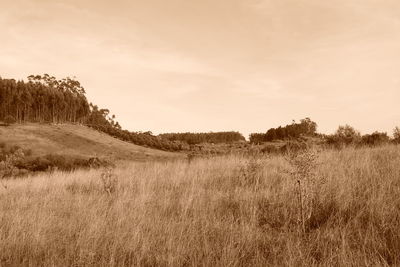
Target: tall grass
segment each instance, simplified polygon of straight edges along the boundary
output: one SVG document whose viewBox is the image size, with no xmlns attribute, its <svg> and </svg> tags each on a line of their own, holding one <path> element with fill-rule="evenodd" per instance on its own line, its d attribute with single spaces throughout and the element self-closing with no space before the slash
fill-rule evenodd
<svg viewBox="0 0 400 267">
<path fill-rule="evenodd" d="M 175 162 L 159 162 L 128 164 L 115 169 L 109 176 L 113 190 L 106 190 L 103 170 L 78 171 L 71 173 L 61 172 L 5 181 L 6 187 L 0 188 L 0 266 L 24 265 L 31 266 L 269 266 L 310 266 L 315 265 L 350 266 L 400 265 L 400 146 L 388 146 L 371 149 L 347 149 L 339 151 L 326 151 L 319 154 L 315 169 L 317 179 L 311 213 L 304 226 L 304 234 L 298 235 L 298 202 L 296 194 L 296 183 L 288 172 L 290 165 L 283 157 L 255 158 L 231 156 Z"/>
</svg>

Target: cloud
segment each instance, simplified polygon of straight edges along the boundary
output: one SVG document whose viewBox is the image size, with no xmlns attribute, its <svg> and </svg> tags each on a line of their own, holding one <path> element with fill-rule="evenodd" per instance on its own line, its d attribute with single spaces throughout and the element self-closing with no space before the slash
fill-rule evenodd
<svg viewBox="0 0 400 267">
<path fill-rule="evenodd" d="M 59 77 L 76 75 L 87 89 L 89 98 L 100 106 L 107 107 L 119 117 L 121 124 L 130 129 L 160 131 L 198 131 L 238 129 L 245 132 L 262 131 L 307 116 L 320 122 L 320 130 L 331 132 L 344 120 L 354 124 L 362 131 L 374 130 L 379 126 L 389 131 L 400 117 L 395 100 L 399 98 L 398 81 L 400 33 L 400 3 L 394 0 L 376 1 L 370 0 L 336 1 L 302 0 L 216 0 L 171 1 L 155 0 L 142 1 L 68 0 L 51 1 L 47 0 L 7 0 L 0 3 L 0 25 L 3 30 L 0 45 L 0 76 L 21 79 L 33 73 L 51 73 Z M 392 116 L 375 116 L 384 113 Z"/>
</svg>

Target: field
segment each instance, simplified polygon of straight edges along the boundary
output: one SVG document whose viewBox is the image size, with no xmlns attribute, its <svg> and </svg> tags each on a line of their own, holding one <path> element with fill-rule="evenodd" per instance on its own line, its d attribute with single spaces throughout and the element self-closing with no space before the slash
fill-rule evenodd
<svg viewBox="0 0 400 267">
<path fill-rule="evenodd" d="M 312 211 L 306 221 L 304 233 L 299 225 L 299 204 L 296 192 L 296 183 L 287 160 L 281 156 L 252 158 L 233 156 L 165 162 L 124 163 L 108 174 L 103 170 L 83 170 L 70 173 L 56 172 L 18 179 L 4 181 L 0 189 L 0 266 L 24 265 L 29 266 L 282 266 L 357 266 L 400 265 L 400 146 L 389 145 L 381 147 L 318 152 L 315 170 L 315 190 L 308 208 Z"/>
</svg>

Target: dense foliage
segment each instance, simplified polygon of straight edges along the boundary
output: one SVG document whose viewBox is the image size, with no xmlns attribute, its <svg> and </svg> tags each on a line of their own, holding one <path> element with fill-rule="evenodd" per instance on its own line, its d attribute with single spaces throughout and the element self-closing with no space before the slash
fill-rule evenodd
<svg viewBox="0 0 400 267">
<path fill-rule="evenodd" d="M 19 81 L 12 79 L 4 79 L 0 78 L 0 119 L 11 121 L 13 117 L 16 122 L 51 122 L 55 123 L 60 122 L 84 122 L 89 114 L 89 105 L 85 96 L 85 91 L 78 81 L 68 78 L 59 80 L 46 74 L 43 76 L 28 76 L 29 82 Z"/>
<path fill-rule="evenodd" d="M 280 126 L 277 128 L 273 128 L 269 129 L 266 133 L 254 133 L 250 134 L 250 142 L 254 144 L 259 144 L 276 140 L 284 140 L 288 139 L 297 138 L 303 135 L 307 136 L 311 136 L 316 134 L 317 124 L 309 118 L 301 119 L 299 124 L 293 121 L 292 124 L 284 126 L 285 127 Z"/>
<path fill-rule="evenodd" d="M 9 146 L 5 143 L 0 143 L 0 179 L 12 176 L 20 176 L 31 173 L 52 170 L 57 170 L 70 171 L 82 168 L 90 168 L 107 167 L 112 166 L 112 163 L 106 160 L 97 158 L 85 158 L 69 155 L 59 155 L 51 154 L 39 157 L 32 157 L 32 151 L 28 149 L 23 149 L 17 145 Z"/>
<path fill-rule="evenodd" d="M 189 133 L 191 132 L 183 133 L 167 133 L 158 135 L 163 139 L 171 141 L 181 141 L 191 145 L 193 144 L 208 143 L 230 143 L 242 141 L 246 141 L 243 135 L 238 132 L 231 131 L 229 132 L 220 132 L 198 133 Z"/>
<path fill-rule="evenodd" d="M 324 139 L 326 144 L 338 148 L 342 148 L 342 147 L 351 145 L 354 146 L 376 146 L 389 143 L 391 141 L 396 143 L 396 128 L 394 131 L 394 138 L 391 140 L 389 136 L 388 136 L 386 132 L 380 132 L 376 131 L 371 134 L 360 135 L 361 133 L 348 124 L 343 126 L 339 126 L 335 133 L 331 135 L 326 135 Z"/>
</svg>

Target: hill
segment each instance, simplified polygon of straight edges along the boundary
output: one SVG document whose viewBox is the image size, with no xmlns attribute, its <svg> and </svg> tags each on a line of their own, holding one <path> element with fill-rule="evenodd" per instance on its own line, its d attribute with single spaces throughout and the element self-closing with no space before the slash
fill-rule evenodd
<svg viewBox="0 0 400 267">
<path fill-rule="evenodd" d="M 116 138 L 141 146 L 145 146 L 166 151 L 178 151 L 183 149 L 183 144 L 180 142 L 172 142 L 152 135 L 151 131 L 141 132 L 133 132 L 123 129 L 117 121 L 115 115 L 110 114 L 109 110 L 105 108 L 100 108 L 96 105 L 88 101 L 85 90 L 79 82 L 73 78 L 66 78 L 58 80 L 54 77 L 47 74 L 42 75 L 32 75 L 28 77 L 28 82 L 0 78 L 0 121 L 11 123 L 63 123 L 79 123 L 108 134 Z"/>
<path fill-rule="evenodd" d="M 85 126 L 74 124 L 49 124 L 28 123 L 24 124 L 19 124 L 8 126 L 0 126 L 0 142 L 12 146 L 16 145 L 32 151 L 32 156 L 42 156 L 50 154 L 55 154 L 72 156 L 88 158 L 93 157 L 106 158 L 116 160 L 127 160 L 144 161 L 150 159 L 167 159 L 184 157 L 185 154 L 168 152 L 140 146 L 117 139 L 109 135 Z"/>
</svg>

